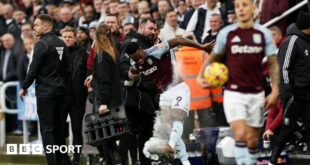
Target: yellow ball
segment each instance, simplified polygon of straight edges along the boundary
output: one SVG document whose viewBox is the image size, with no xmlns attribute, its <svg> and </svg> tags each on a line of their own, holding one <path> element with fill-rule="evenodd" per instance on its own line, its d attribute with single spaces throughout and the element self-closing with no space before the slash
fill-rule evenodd
<svg viewBox="0 0 310 165">
<path fill-rule="evenodd" d="M 216 62 L 214 62 L 206 67 L 204 71 L 204 78 L 206 79 L 207 83 L 214 87 L 218 87 L 222 86 L 227 82 L 228 78 L 228 69 L 224 64 Z"/>
</svg>

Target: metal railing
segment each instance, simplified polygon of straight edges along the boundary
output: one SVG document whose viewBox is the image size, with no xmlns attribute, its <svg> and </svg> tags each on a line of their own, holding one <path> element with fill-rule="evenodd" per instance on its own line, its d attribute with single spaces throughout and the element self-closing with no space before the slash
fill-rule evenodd
<svg viewBox="0 0 310 165">
<path fill-rule="evenodd" d="M 9 82 L 2 84 L 4 83 L 0 82 L 0 107 L 1 105 L 0 112 L 0 147 L 4 147 L 4 146 L 6 142 L 6 131 L 5 118 L 5 114 L 18 114 L 19 109 L 11 109 L 6 106 L 6 96 L 5 91 L 6 91 L 8 87 L 16 87 L 17 89 L 18 83 L 19 82 Z M 23 120 L 23 143 L 25 144 L 29 142 L 28 128 L 27 121 L 25 120 Z M 73 141 L 73 138 L 71 121 L 69 121 L 69 144 L 71 145 Z M 39 126 L 39 121 L 38 123 L 38 139 L 41 140 L 41 136 Z"/>
<path fill-rule="evenodd" d="M 5 145 L 6 133 L 5 117 L 5 113 L 10 114 L 16 114 L 18 113 L 18 109 L 9 109 L 6 105 L 6 97 L 5 92 L 8 87 L 13 87 L 18 85 L 18 82 L 8 82 L 3 84 L 1 81 L 0 86 L 0 103 L 1 107 L 0 109 L 0 113 L 2 113 L 3 117 L 4 118 L 0 119 L 0 147 L 3 147 Z"/>
<path fill-rule="evenodd" d="M 264 24 L 263 25 L 264 27 L 268 27 L 280 20 L 284 18 L 293 12 L 297 10 L 302 7 L 308 3 L 307 0 L 305 0 L 297 4 L 293 7 L 281 14 L 280 16 L 276 17 Z"/>
</svg>

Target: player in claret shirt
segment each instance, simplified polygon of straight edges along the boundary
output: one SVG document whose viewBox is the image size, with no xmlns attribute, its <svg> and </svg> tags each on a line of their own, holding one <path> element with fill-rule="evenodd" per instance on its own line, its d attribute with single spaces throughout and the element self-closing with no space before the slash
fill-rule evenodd
<svg viewBox="0 0 310 165">
<path fill-rule="evenodd" d="M 229 70 L 229 79 L 226 85 L 226 89 L 224 92 L 224 109 L 226 117 L 232 129 L 236 143 L 234 153 L 238 165 L 251 165 L 256 164 L 257 153 L 258 135 L 259 128 L 263 126 L 263 117 L 264 109 L 268 109 L 276 103 L 279 93 L 279 68 L 276 55 L 276 46 L 272 44 L 272 38 L 270 32 L 265 28 L 258 24 L 254 23 L 253 14 L 255 8 L 252 0 L 235 0 L 235 10 L 238 22 L 228 26 L 221 30 L 217 37 L 215 46 L 208 61 L 205 62 L 197 78 L 197 82 L 203 87 L 210 87 L 206 80 L 204 80 L 202 74 L 205 67 L 213 62 L 224 60 Z M 265 99 L 263 83 L 263 72 L 262 59 L 267 55 L 271 79 L 272 91 Z"/>
<path fill-rule="evenodd" d="M 160 99 L 160 107 L 161 111 L 157 113 L 154 126 L 153 137 L 145 143 L 143 151 L 147 158 L 156 159 L 155 157 L 172 155 L 176 152 L 176 157 L 180 159 L 184 165 L 188 165 L 189 163 L 184 143 L 181 138 L 183 131 L 183 122 L 189 111 L 190 99 L 190 89 L 181 79 L 175 70 L 173 53 L 169 50 L 179 45 L 198 48 L 206 51 L 212 49 L 214 43 L 210 43 L 202 45 L 187 39 L 181 38 L 175 38 L 156 45 L 148 49 L 144 50 L 139 46 L 136 39 L 132 39 L 126 46 L 125 51 L 131 60 L 132 69 L 130 69 L 128 75 L 130 79 L 138 78 L 142 76 L 155 84 L 157 93 L 161 94 Z M 143 86 L 139 88 L 143 91 Z"/>
</svg>

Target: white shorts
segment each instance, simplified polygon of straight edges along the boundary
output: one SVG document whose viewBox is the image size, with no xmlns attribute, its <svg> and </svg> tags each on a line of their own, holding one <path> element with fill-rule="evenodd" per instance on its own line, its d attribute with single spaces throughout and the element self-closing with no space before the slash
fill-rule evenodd
<svg viewBox="0 0 310 165">
<path fill-rule="evenodd" d="M 263 125 L 264 101 L 265 97 L 264 91 L 261 92 L 256 94 L 247 94 L 233 91 L 225 90 L 224 93 L 224 109 L 226 118 L 229 123 L 236 120 L 245 120 L 249 126 L 257 128 L 264 126 Z"/>
<path fill-rule="evenodd" d="M 186 83 L 182 82 L 173 87 L 171 87 L 166 91 L 160 95 L 160 103 L 159 101 L 160 106 L 168 106 L 172 108 L 173 109 L 180 109 L 184 111 L 188 114 L 189 113 L 190 101 L 190 89 L 188 85 Z"/>
</svg>

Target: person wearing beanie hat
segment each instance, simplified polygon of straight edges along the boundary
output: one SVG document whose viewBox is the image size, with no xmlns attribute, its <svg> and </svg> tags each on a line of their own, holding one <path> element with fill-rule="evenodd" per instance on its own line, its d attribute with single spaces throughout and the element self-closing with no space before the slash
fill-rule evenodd
<svg viewBox="0 0 310 165">
<path fill-rule="evenodd" d="M 298 118 L 302 118 L 304 125 L 306 129 L 306 142 L 307 146 L 310 146 L 310 114 L 308 113 L 310 108 L 310 20 L 310 13 L 308 13 L 301 11 L 298 16 L 296 23 L 289 26 L 287 32 L 288 32 L 287 37 L 288 36 L 281 46 L 278 53 L 278 58 L 281 72 L 280 76 L 281 88 L 280 86 L 281 96 L 280 94 L 281 103 L 285 112 L 283 115 L 284 120 L 283 126 L 278 135 L 278 140 L 275 145 L 276 147 L 273 149 L 270 161 L 272 164 L 276 164 L 277 159 L 281 153 L 286 143 L 289 139 L 291 134 L 295 131 L 295 126 Z"/>
<path fill-rule="evenodd" d="M 86 24 L 82 24 L 85 26 L 79 26 L 76 30 L 76 36 L 77 42 L 87 50 L 89 50 L 90 46 L 91 48 L 91 43 L 92 43 L 88 34 L 88 26 Z"/>
</svg>

